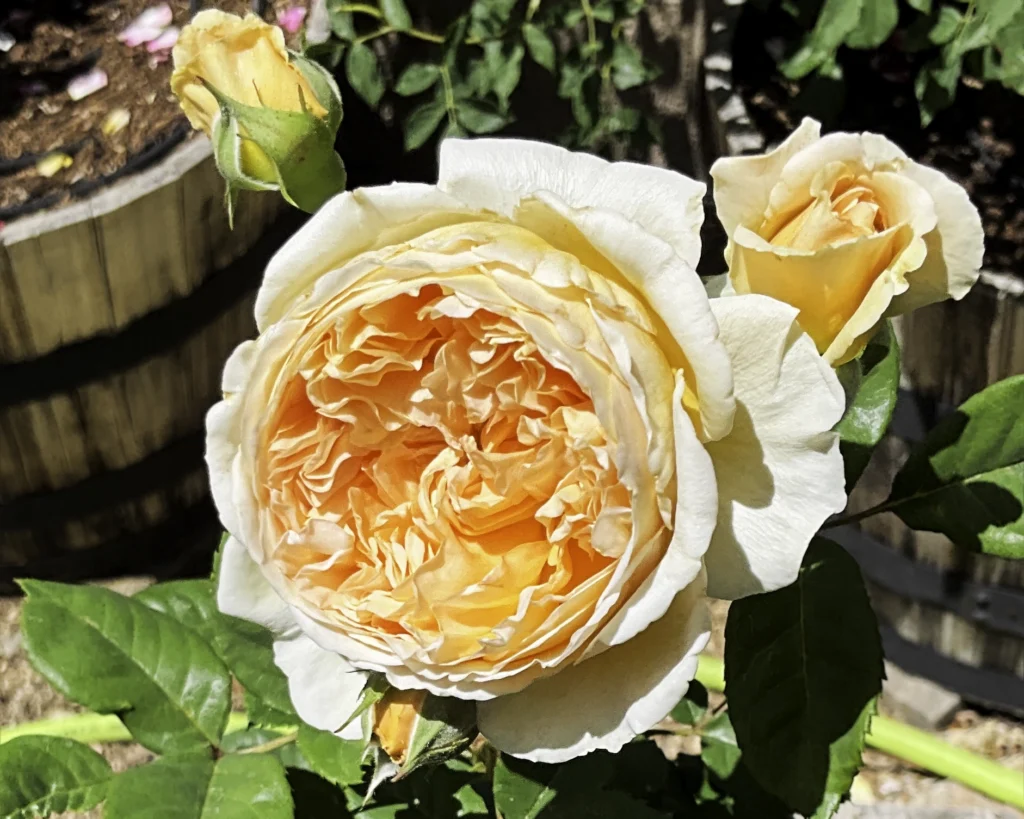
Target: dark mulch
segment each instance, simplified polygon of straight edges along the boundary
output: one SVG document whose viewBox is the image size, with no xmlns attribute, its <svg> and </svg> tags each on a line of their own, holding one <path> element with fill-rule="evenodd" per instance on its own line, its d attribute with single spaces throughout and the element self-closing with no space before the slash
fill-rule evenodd
<svg viewBox="0 0 1024 819">
<path fill-rule="evenodd" d="M 1021 272 L 1024 254 L 1024 149 L 1024 97 L 992 84 L 984 87 L 970 78 L 959 87 L 954 106 L 939 114 L 929 127 L 922 128 L 912 86 L 917 66 L 890 43 L 873 52 L 842 51 L 845 87 L 823 79 L 794 83 L 780 76 L 770 53 L 782 47 L 785 22 L 749 7 L 741 14 L 733 50 L 734 78 L 756 124 L 772 142 L 783 139 L 806 113 L 823 120 L 826 130 L 868 130 L 886 135 L 919 161 L 945 172 L 964 186 L 981 212 L 986 235 L 985 267 L 995 270 Z"/>
<path fill-rule="evenodd" d="M 172 67 L 170 59 L 155 65 L 145 46 L 130 48 L 116 38 L 134 17 L 160 0 L 0 0 L 0 27 L 18 40 L 10 51 L 0 55 L 0 220 L 40 207 L 65 203 L 75 194 L 83 195 L 119 171 L 139 166 L 172 146 L 191 131 L 168 87 Z M 105 88 L 76 102 L 67 95 L 68 80 L 97 66 L 106 72 L 110 81 Z M 72 155 L 73 164 L 50 178 L 39 176 L 35 161 L 53 150 Z M 127 127 L 112 136 L 103 136 L 100 127 L 107 114 L 115 108 L 126 108 L 132 116 Z M 206 0 L 203 5 L 243 14 L 250 8 L 249 0 Z M 169 0 L 175 26 L 183 26 L 189 18 L 189 0 Z M 267 18 L 273 21 L 276 10 L 292 3 L 268 3 Z"/>
</svg>

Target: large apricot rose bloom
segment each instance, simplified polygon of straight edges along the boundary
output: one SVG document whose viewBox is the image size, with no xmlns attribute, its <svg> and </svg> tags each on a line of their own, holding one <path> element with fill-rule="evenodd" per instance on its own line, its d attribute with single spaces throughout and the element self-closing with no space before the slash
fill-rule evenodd
<svg viewBox="0 0 1024 819">
<path fill-rule="evenodd" d="M 258 339 L 239 346 L 225 368 L 223 400 L 208 415 L 207 456 L 215 500 L 230 537 L 221 561 L 218 599 L 223 611 L 265 624 L 279 636 L 275 649 L 300 717 L 334 732 L 349 718 L 368 671 L 382 672 L 394 687 L 476 701 L 479 729 L 499 749 L 526 758 L 556 762 L 599 748 L 614 750 L 662 718 L 684 693 L 709 634 L 704 594 L 735 597 L 791 583 L 810 538 L 823 520 L 844 505 L 843 470 L 832 428 L 843 411 L 843 393 L 833 372 L 795 322 L 796 309 L 759 295 L 709 301 L 696 273 L 703 186 L 667 170 L 605 161 L 542 144 L 510 140 L 445 141 L 438 186 L 403 184 L 347 192 L 328 202 L 272 259 L 257 299 Z"/>
<path fill-rule="evenodd" d="M 834 133 L 820 137 L 820 123 L 806 118 L 784 143 L 766 155 L 719 159 L 711 169 L 717 212 L 728 236 L 729 292 L 766 294 L 799 308 L 799 322 L 829 361 L 838 365 L 858 355 L 882 319 L 948 298 L 961 299 L 978 278 L 983 252 L 983 233 L 979 215 L 961 187 L 939 172 L 910 160 L 895 144 L 875 133 Z"/>
</svg>

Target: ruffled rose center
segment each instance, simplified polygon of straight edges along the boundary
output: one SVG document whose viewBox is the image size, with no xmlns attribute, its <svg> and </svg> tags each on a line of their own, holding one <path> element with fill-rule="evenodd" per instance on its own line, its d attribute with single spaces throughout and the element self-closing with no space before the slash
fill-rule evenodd
<svg viewBox="0 0 1024 819">
<path fill-rule="evenodd" d="M 811 201 L 766 221 L 759 234 L 773 245 L 801 251 L 813 251 L 839 243 L 850 241 L 884 231 L 887 227 L 886 217 L 872 187 L 870 176 L 851 169 L 844 163 L 831 163 L 820 170 L 815 176 L 810 189 Z"/>
<path fill-rule="evenodd" d="M 589 398 L 570 375 L 546 361 L 520 325 L 487 310 L 470 308 L 439 286 L 433 285 L 339 315 L 318 338 L 306 338 L 298 365 L 290 370 L 279 405 L 270 409 L 259 469 L 278 543 L 272 558 L 300 595 L 354 638 L 410 640 L 435 663 L 451 663 L 486 652 L 491 662 L 561 644 L 590 612 L 633 534 L 629 492 L 618 480 L 610 445 Z"/>
</svg>

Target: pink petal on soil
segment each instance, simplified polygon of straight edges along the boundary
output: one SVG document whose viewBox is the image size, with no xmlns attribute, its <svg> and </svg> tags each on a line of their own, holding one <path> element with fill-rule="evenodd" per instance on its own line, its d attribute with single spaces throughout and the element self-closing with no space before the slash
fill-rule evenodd
<svg viewBox="0 0 1024 819">
<path fill-rule="evenodd" d="M 306 8 L 301 6 L 292 6 L 277 13 L 277 23 L 286 31 L 293 34 L 299 31 L 306 16 L 307 12 Z"/>
<path fill-rule="evenodd" d="M 151 53 L 160 51 L 169 50 L 175 45 L 178 39 L 180 31 L 178 27 L 172 26 L 167 28 L 156 38 L 147 43 L 147 50 Z"/>
<path fill-rule="evenodd" d="M 171 24 L 173 15 L 169 5 L 165 3 L 160 5 L 147 8 L 138 16 L 118 35 L 118 39 L 131 47 L 150 42 L 160 36 L 164 29 Z"/>
<path fill-rule="evenodd" d="M 96 92 L 107 86 L 108 82 L 108 76 L 102 68 L 95 68 L 86 73 L 76 76 L 68 83 L 67 91 L 72 100 L 77 101 Z"/>
</svg>

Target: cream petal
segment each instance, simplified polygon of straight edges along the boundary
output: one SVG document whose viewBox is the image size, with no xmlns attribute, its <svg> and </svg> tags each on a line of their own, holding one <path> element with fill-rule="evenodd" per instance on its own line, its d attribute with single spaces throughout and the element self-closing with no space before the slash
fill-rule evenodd
<svg viewBox="0 0 1024 819">
<path fill-rule="evenodd" d="M 710 171 L 713 181 L 713 192 L 717 216 L 730 238 L 738 226 L 756 229 L 762 220 L 767 209 L 772 189 L 778 180 L 783 168 L 792 157 L 820 139 L 820 122 L 805 117 L 797 129 L 775 150 L 763 155 L 721 158 L 714 163 Z"/>
<path fill-rule="evenodd" d="M 366 674 L 357 670 L 339 655 L 323 650 L 306 635 L 296 635 L 289 639 L 275 641 L 273 648 L 275 663 L 287 677 L 290 697 L 298 715 L 302 720 L 316 728 L 337 733 L 344 739 L 362 739 L 361 721 L 357 718 L 341 729 L 356 709 L 367 678 Z"/>
<path fill-rule="evenodd" d="M 700 571 L 702 557 L 707 550 L 716 524 L 718 503 L 714 466 L 707 451 L 698 439 L 689 417 L 682 407 L 683 382 L 678 374 L 672 401 L 673 407 L 677 473 L 677 492 L 673 536 L 666 553 L 657 566 L 631 598 L 599 634 L 584 656 L 590 656 L 631 639 L 664 615 L 676 595 L 694 581 Z"/>
<path fill-rule="evenodd" d="M 695 271 L 662 240 L 618 213 L 597 209 L 573 209 L 551 195 L 541 193 L 537 198 L 572 223 L 595 249 L 614 265 L 644 297 L 650 307 L 664 323 L 675 342 L 679 345 L 695 377 L 703 429 L 699 431 L 703 439 L 715 440 L 726 434 L 731 426 L 734 407 L 732 378 L 727 356 L 718 336 L 718 331 L 703 284 Z"/>
<path fill-rule="evenodd" d="M 223 546 L 218 573 L 217 602 L 219 610 L 226 614 L 244 619 L 266 627 L 277 635 L 297 634 L 296 621 L 290 608 L 270 584 L 243 544 L 230 535 Z"/>
<path fill-rule="evenodd" d="M 805 549 L 823 521 L 831 514 L 843 510 L 846 501 L 843 466 L 837 435 L 831 431 L 844 412 L 844 393 L 833 370 L 817 352 L 811 339 L 798 328 L 795 308 L 763 296 L 751 295 L 715 300 L 712 304 L 736 373 L 737 417 L 730 436 L 707 446 L 715 468 L 719 493 L 719 518 L 705 561 L 708 575 L 708 594 L 716 598 L 733 599 L 785 586 L 795 580 Z"/>
<path fill-rule="evenodd" d="M 934 203 L 937 219 L 936 229 L 925 235 L 927 256 L 921 267 L 907 276 L 910 289 L 894 299 L 889 311 L 890 315 L 905 313 L 922 306 L 951 297 L 957 300 L 963 298 L 977 280 L 982 263 L 984 250 L 984 234 L 979 213 L 962 187 L 937 170 L 911 162 L 903 170 L 904 175 L 918 184 L 930 194 Z"/>
<path fill-rule="evenodd" d="M 907 290 L 906 269 L 920 263 L 911 228 L 906 225 L 897 225 L 885 231 L 811 252 L 773 246 L 743 226 L 736 231 L 730 276 L 737 292 L 762 294 L 786 302 L 801 311 L 800 322 L 822 352 L 834 364 L 846 357 L 855 338 L 875 325 L 884 315 L 892 295 Z"/>
<path fill-rule="evenodd" d="M 557 763 L 600 749 L 616 752 L 634 737 L 658 723 L 683 696 L 696 671 L 698 655 L 710 637 L 710 622 L 703 590 L 703 576 L 699 578 L 675 598 L 665 615 L 631 640 L 544 679 L 538 680 L 521 692 L 478 704 L 478 724 L 482 733 L 498 749 L 514 756 L 546 763 Z"/>
<path fill-rule="evenodd" d="M 610 163 L 590 154 L 571 152 L 563 148 L 545 143 L 513 139 L 449 139 L 441 143 L 438 186 L 475 209 L 487 209 L 511 218 L 519 203 L 539 192 L 551 193 L 574 209 L 598 208 L 619 213 L 669 244 L 691 267 L 695 267 L 700 255 L 700 229 L 704 215 L 702 203 L 706 185 L 667 169 L 627 162 Z"/>
<path fill-rule="evenodd" d="M 299 300 L 308 293 L 322 274 L 343 264 L 359 253 L 407 241 L 435 228 L 464 221 L 474 214 L 465 205 L 431 185 L 408 183 L 394 183 L 388 186 L 358 189 L 340 194 L 327 202 L 277 252 L 269 263 L 256 300 L 256 322 L 261 332 L 278 320 Z"/>
<path fill-rule="evenodd" d="M 232 466 L 239 450 L 241 430 L 241 400 L 234 395 L 244 391 L 249 379 L 257 343 L 247 340 L 235 348 L 225 365 L 222 381 L 222 388 L 225 398 L 210 409 L 206 418 L 206 444 L 205 457 L 210 478 L 211 491 L 221 522 L 228 531 L 235 535 L 240 535 L 240 526 L 233 498 Z"/>
<path fill-rule="evenodd" d="M 883 136 L 867 132 L 858 134 L 835 132 L 821 138 L 792 155 L 784 164 L 778 178 L 770 192 L 767 207 L 763 212 L 766 221 L 773 219 L 777 214 L 791 210 L 797 205 L 808 202 L 815 177 L 824 168 L 833 163 L 839 162 L 848 164 L 852 170 L 866 172 L 900 170 L 909 160 L 901 149 Z M 756 229 L 757 223 L 746 226 Z"/>
</svg>

